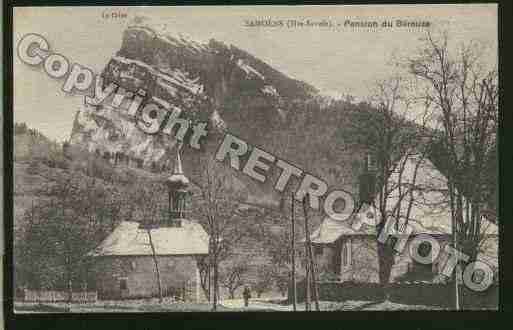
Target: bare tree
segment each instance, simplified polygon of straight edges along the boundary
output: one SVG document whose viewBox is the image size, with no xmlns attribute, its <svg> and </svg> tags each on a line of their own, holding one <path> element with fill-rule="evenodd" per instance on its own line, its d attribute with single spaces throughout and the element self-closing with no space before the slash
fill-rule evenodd
<svg viewBox="0 0 513 330">
<path fill-rule="evenodd" d="M 200 221 L 206 229 L 209 236 L 209 253 L 208 268 L 203 268 L 203 277 L 207 276 L 212 279 L 209 294 L 212 294 L 212 309 L 216 311 L 219 298 L 219 263 L 228 256 L 230 249 L 244 236 L 243 223 L 243 219 L 238 216 L 237 211 L 239 204 L 244 197 L 242 193 L 238 191 L 234 184 L 233 177 L 223 165 L 218 163 L 212 159 L 207 159 L 202 162 L 203 164 L 199 182 L 197 184 L 200 190 L 200 194 L 199 198 L 195 200 L 200 216 Z"/>
<path fill-rule="evenodd" d="M 200 278 L 200 285 L 206 298 L 210 303 L 211 297 L 209 283 L 210 285 L 210 275 L 209 260 L 210 260 L 209 256 L 205 257 L 201 256 L 202 257 L 197 257 L 196 260 L 199 272 Z"/>
<path fill-rule="evenodd" d="M 259 267 L 257 271 L 257 275 L 254 285 L 253 283 L 253 288 L 256 292 L 257 293 L 257 297 L 260 298 L 262 294 L 263 293 L 271 288 L 272 284 L 273 276 L 273 267 L 270 265 L 264 265 L 260 267 Z"/>
<path fill-rule="evenodd" d="M 221 284 L 229 291 L 230 296 L 231 300 L 235 298 L 235 291 L 239 288 L 243 286 L 244 284 L 242 276 L 248 271 L 248 265 L 246 260 L 241 260 L 237 262 L 231 262 L 222 269 L 220 279 Z"/>
<path fill-rule="evenodd" d="M 408 61 L 411 74 L 418 79 L 420 95 L 432 108 L 437 115 L 439 126 L 437 149 L 440 165 L 446 176 L 455 248 L 469 255 L 472 261 L 476 258 L 480 243 L 483 237 L 481 227 L 484 212 L 490 204 L 495 205 L 493 200 L 495 188 L 489 177 L 496 177 L 496 172 L 487 165 L 496 161 L 496 139 L 498 120 L 498 76 L 495 62 L 497 58 L 492 58 L 492 63 L 487 63 L 483 54 L 484 45 L 473 41 L 462 45 L 453 51 L 448 33 L 444 32 L 437 36 L 430 32 L 421 40 L 422 45 L 417 54 Z M 459 297 L 457 280 L 456 282 L 456 306 L 458 309 Z"/>
<path fill-rule="evenodd" d="M 421 188 L 417 183 L 417 172 L 427 154 L 429 141 L 431 133 L 427 125 L 430 119 L 428 108 L 425 104 L 420 103 L 412 96 L 410 81 L 399 75 L 377 81 L 371 91 L 371 96 L 367 104 L 355 110 L 355 117 L 346 133 L 346 139 L 349 147 L 356 147 L 363 151 L 367 156 L 364 172 L 360 177 L 360 184 L 365 188 L 360 193 L 357 211 L 361 211 L 362 205 L 375 205 L 379 212 L 380 219 L 377 219 L 377 233 L 382 230 L 390 217 L 397 219 L 404 219 L 403 225 L 407 224 L 415 199 L 413 193 Z M 378 242 L 379 280 L 387 298 L 388 294 L 387 289 L 394 260 L 394 241 L 390 239 L 383 243 Z M 413 171 L 409 165 L 413 157 L 417 159 Z M 396 229 L 399 230 L 399 221 L 396 221 Z"/>
<path fill-rule="evenodd" d="M 155 184 L 149 186 L 141 183 L 137 185 L 139 188 L 134 191 L 133 202 L 140 207 L 141 213 L 143 220 L 142 226 L 144 227 L 147 233 L 155 269 L 155 273 L 159 297 L 159 301 L 163 302 L 163 293 L 158 258 L 152 235 L 152 230 L 158 226 L 163 214 L 161 197 L 166 195 L 161 185 Z"/>
<path fill-rule="evenodd" d="M 84 177 L 76 173 L 72 175 L 60 177 L 40 189 L 39 194 L 40 198 L 33 207 L 29 217 L 31 225 L 26 229 L 23 249 L 29 253 L 21 263 L 32 263 L 41 265 L 34 269 L 33 275 L 39 283 L 49 288 L 55 285 L 65 286 L 68 291 L 68 298 L 71 299 L 72 288 L 80 281 L 81 271 L 84 267 L 86 271 L 82 281 L 87 278 L 87 269 L 88 263 L 85 254 L 99 242 L 103 222 L 101 218 L 105 193 L 104 187 L 91 181 L 84 182 Z M 96 208 L 90 206 L 95 204 Z"/>
<path fill-rule="evenodd" d="M 80 195 L 78 192 L 80 188 L 79 183 L 76 177 L 70 176 L 49 187 L 48 194 L 51 198 L 49 207 L 51 212 L 54 214 L 52 223 L 48 225 L 47 229 L 52 237 L 57 248 L 57 252 L 59 256 L 63 261 L 68 292 L 68 301 L 72 300 L 73 274 L 78 263 L 82 258 L 82 253 L 83 249 L 76 241 L 83 239 L 83 235 L 84 227 L 71 204 L 76 203 Z"/>
</svg>

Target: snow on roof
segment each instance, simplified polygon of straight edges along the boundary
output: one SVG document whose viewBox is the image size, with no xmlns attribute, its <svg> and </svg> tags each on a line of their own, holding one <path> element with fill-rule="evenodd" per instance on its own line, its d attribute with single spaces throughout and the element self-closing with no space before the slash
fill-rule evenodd
<svg viewBox="0 0 513 330">
<path fill-rule="evenodd" d="M 343 235 L 376 235 L 376 227 L 375 222 L 378 218 L 379 211 L 373 206 L 363 207 L 361 211 L 353 215 L 348 219 L 344 221 L 340 221 L 334 220 L 329 217 L 327 217 L 322 221 L 320 226 L 311 234 L 311 239 L 312 243 L 325 244 L 333 243 Z"/>
<path fill-rule="evenodd" d="M 355 230 L 351 227 L 349 223 L 345 222 L 332 220 L 333 219 L 326 217 L 322 223 L 311 235 L 311 242 L 319 244 L 328 244 L 333 243 L 337 240 L 342 236 L 349 235 L 375 235 L 375 231 L 373 227 L 364 226 L 361 230 Z"/>
<path fill-rule="evenodd" d="M 397 171 L 391 174 L 389 186 L 393 187 L 387 201 L 388 211 L 391 212 L 398 205 L 401 199 L 399 212 L 400 218 L 409 218 L 408 223 L 418 232 L 433 234 L 451 234 L 451 213 L 447 202 L 446 185 L 446 179 L 427 158 L 420 159 L 417 155 L 411 155 L 406 160 L 402 158 L 401 163 L 405 160 L 403 172 Z M 411 189 L 412 184 L 415 188 L 411 196 L 406 192 Z M 418 167 L 414 183 L 413 180 L 416 167 Z M 408 208 L 411 201 L 412 206 L 408 214 Z M 396 167 L 400 169 L 400 164 Z M 401 198 L 400 191 L 403 196 Z"/>
<path fill-rule="evenodd" d="M 377 236 L 376 225 L 371 223 L 371 220 L 365 215 L 359 213 L 344 221 L 339 221 L 326 217 L 322 222 L 320 226 L 311 233 L 311 239 L 312 243 L 323 244 L 329 244 L 334 242 L 342 236 L 346 235 L 361 236 Z M 445 228 L 429 227 L 424 226 L 416 220 L 409 220 L 408 225 L 413 229 L 412 234 L 446 235 L 451 235 L 450 228 L 447 232 Z M 486 236 L 496 237 L 498 232 L 496 224 L 490 222 L 485 219 L 483 219 L 481 223 L 481 232 Z M 404 221 L 400 219 L 399 222 L 399 228 L 402 228 Z M 377 216 L 372 219 L 379 219 Z M 363 218 L 367 220 L 360 220 Z"/>
<path fill-rule="evenodd" d="M 185 185 L 189 184 L 189 179 L 183 174 L 173 174 L 167 178 L 166 181 L 173 183 L 175 183 L 179 182 Z"/>
<path fill-rule="evenodd" d="M 166 181 L 172 183 L 177 183 L 179 182 L 186 186 L 189 184 L 189 179 L 185 176 L 183 172 L 181 159 L 180 154 L 180 150 L 181 146 L 176 149 L 176 159 L 174 163 L 174 169 L 172 175 L 167 178 Z"/>
<path fill-rule="evenodd" d="M 155 251 L 157 255 L 203 255 L 208 254 L 208 245 L 209 237 L 200 224 L 190 220 L 181 219 L 181 227 L 165 227 L 150 229 L 153 243 L 155 247 Z M 87 254 L 90 256 L 139 256 L 152 255 L 152 251 L 149 242 L 149 237 L 147 229 L 139 228 L 139 222 L 134 222 L 124 221 L 118 225 L 112 233 L 95 249 Z"/>
</svg>

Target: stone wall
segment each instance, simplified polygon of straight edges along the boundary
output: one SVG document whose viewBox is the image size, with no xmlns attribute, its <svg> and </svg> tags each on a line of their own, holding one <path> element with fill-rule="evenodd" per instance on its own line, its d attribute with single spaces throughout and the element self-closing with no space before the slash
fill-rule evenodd
<svg viewBox="0 0 513 330">
<path fill-rule="evenodd" d="M 96 284 L 100 299 L 115 299 L 132 298 L 153 297 L 158 296 L 158 288 L 154 262 L 152 256 L 131 256 L 115 257 L 107 256 L 97 258 L 94 269 Z M 189 301 L 204 300 L 203 293 L 199 285 L 199 277 L 197 277 L 197 266 L 195 257 L 191 256 L 159 256 L 158 261 L 159 269 L 163 292 L 164 296 L 174 296 L 181 297 L 185 296 L 185 300 Z M 126 281 L 126 290 L 121 289 L 123 281 Z"/>
<path fill-rule="evenodd" d="M 395 283 L 390 285 L 390 301 L 401 304 L 412 305 L 434 306 L 442 308 L 454 309 L 454 283 L 442 284 L 416 283 L 404 284 Z M 378 302 L 384 299 L 383 291 L 381 287 L 378 283 L 346 282 L 327 282 L 318 284 L 320 300 L 329 301 L 349 301 L 347 300 Z M 460 286 L 460 294 L 461 309 L 498 309 L 498 302 L 499 286 L 495 284 L 483 292 L 475 292 L 465 287 L 464 285 Z M 305 300 L 305 290 L 304 281 L 297 284 L 297 300 L 300 302 Z M 292 301 L 292 290 L 289 288 L 289 301 Z"/>
<path fill-rule="evenodd" d="M 379 273 L 377 247 L 377 243 L 375 237 L 365 236 L 354 236 L 343 239 L 342 246 L 346 245 L 346 250 L 349 255 L 347 258 L 347 263 L 341 262 L 341 279 L 344 281 L 350 281 L 376 283 L 379 282 Z M 341 258 L 344 259 L 344 250 L 342 247 L 341 251 Z"/>
<path fill-rule="evenodd" d="M 322 246 L 322 252 L 315 256 L 320 269 L 325 269 L 334 270 L 339 267 L 340 281 L 347 281 L 379 283 L 379 269 L 377 247 L 377 242 L 375 237 L 361 235 L 363 236 L 349 236 L 340 238 L 336 243 Z M 410 271 L 413 261 L 409 253 L 409 247 L 410 239 L 402 253 L 396 255 L 394 263 L 391 270 L 390 278 L 390 282 L 395 282 L 401 279 L 404 275 Z M 441 271 L 441 269 L 445 262 L 443 258 L 435 261 L 432 267 L 433 276 Z M 439 241 L 442 248 L 448 241 L 448 236 L 435 237 Z"/>
</svg>

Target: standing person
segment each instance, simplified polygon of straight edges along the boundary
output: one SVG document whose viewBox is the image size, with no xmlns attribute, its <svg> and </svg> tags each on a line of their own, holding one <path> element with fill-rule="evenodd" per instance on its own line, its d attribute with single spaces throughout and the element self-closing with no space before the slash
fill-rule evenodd
<svg viewBox="0 0 513 330">
<path fill-rule="evenodd" d="M 244 303 L 245 307 L 248 307 L 249 303 L 249 299 L 251 298 L 251 294 L 250 290 L 248 286 L 245 286 L 243 292 Z"/>
</svg>

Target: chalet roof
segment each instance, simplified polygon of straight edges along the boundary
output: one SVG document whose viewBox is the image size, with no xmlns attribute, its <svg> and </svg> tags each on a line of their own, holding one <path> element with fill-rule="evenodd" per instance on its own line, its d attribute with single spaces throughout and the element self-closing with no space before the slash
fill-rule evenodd
<svg viewBox="0 0 513 330">
<path fill-rule="evenodd" d="M 165 227 L 150 229 L 153 243 L 157 255 L 203 255 L 208 254 L 208 245 L 209 237 L 200 224 L 190 220 L 181 219 L 181 227 Z M 139 228 L 139 222 L 134 222 L 124 221 L 118 225 L 112 233 L 95 249 L 87 254 L 90 256 L 131 256 L 152 255 L 151 247 L 149 243 L 149 237 L 147 229 Z"/>
<path fill-rule="evenodd" d="M 355 214 L 345 221 L 337 221 L 327 217 L 323 220 L 320 226 L 311 233 L 311 239 L 312 243 L 323 244 L 329 244 L 334 242 L 342 236 L 346 235 L 359 236 L 377 236 L 376 225 L 373 219 L 379 219 L 378 212 L 375 208 L 371 207 L 368 210 Z M 445 235 L 452 235 L 451 228 L 444 225 L 445 223 L 440 224 L 434 223 L 428 219 L 423 224 L 421 220 L 410 219 L 408 225 L 412 227 L 414 234 Z M 481 232 L 486 235 L 493 236 L 498 236 L 498 230 L 497 225 L 483 218 L 481 225 Z M 399 219 L 399 228 L 402 228 L 405 219 Z M 372 219 L 368 217 L 369 212 L 375 213 Z"/>
<path fill-rule="evenodd" d="M 344 221 L 340 221 L 334 220 L 329 217 L 325 217 L 318 228 L 311 233 L 311 243 L 326 244 L 333 243 L 342 236 L 347 235 L 376 235 L 375 223 L 374 219 L 368 216 L 369 212 L 376 212 L 375 208 L 371 207 L 368 209 L 352 216 L 348 219 Z"/>
</svg>

